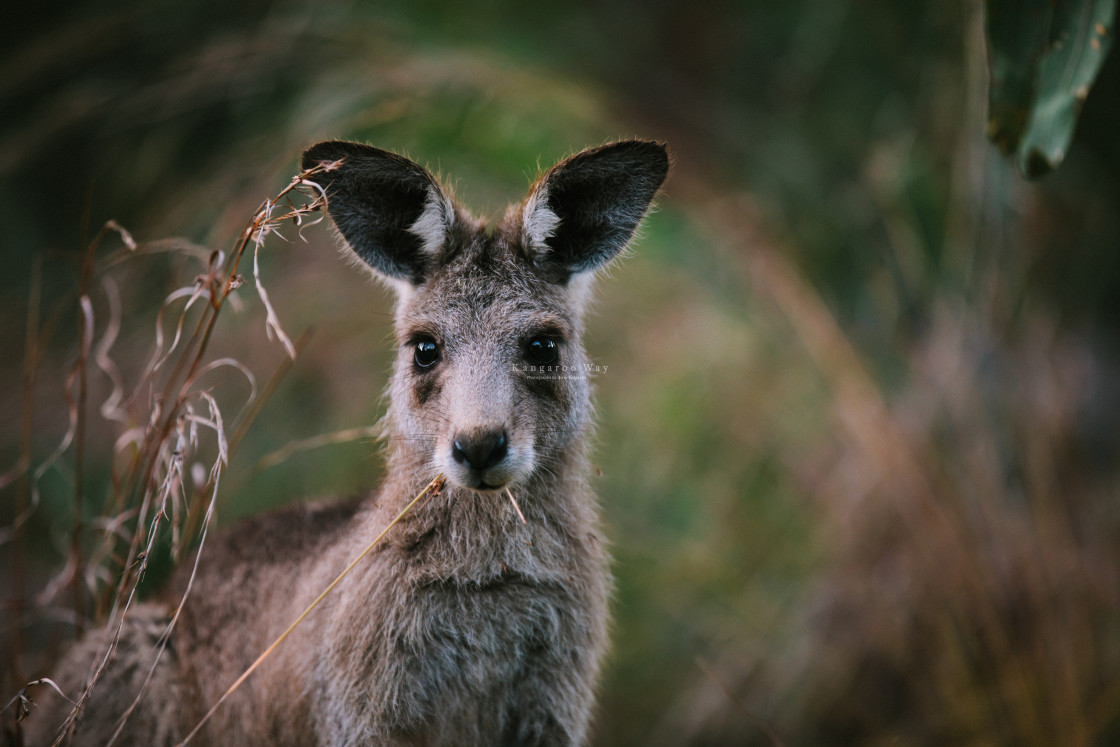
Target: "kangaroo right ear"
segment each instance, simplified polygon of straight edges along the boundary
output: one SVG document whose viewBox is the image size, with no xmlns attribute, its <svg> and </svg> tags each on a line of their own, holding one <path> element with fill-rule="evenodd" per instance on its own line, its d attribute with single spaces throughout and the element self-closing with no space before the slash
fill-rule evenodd
<svg viewBox="0 0 1120 747">
<path fill-rule="evenodd" d="M 349 248 L 370 267 L 386 277 L 419 285 L 438 263 L 456 219 L 454 205 L 435 179 L 427 170 L 408 159 L 371 146 L 346 141 L 324 141 L 310 147 L 302 155 L 303 170 L 326 164 L 327 170 L 311 179 L 324 188 L 327 196 L 327 211 Z"/>
<path fill-rule="evenodd" d="M 669 172 L 669 153 L 664 143 L 629 139 L 579 153 L 553 167 L 539 180 L 522 206 L 522 226 L 524 241 L 531 256 L 543 266 L 550 269 L 555 279 L 566 283 L 571 276 L 603 266 L 624 250 Z"/>
</svg>

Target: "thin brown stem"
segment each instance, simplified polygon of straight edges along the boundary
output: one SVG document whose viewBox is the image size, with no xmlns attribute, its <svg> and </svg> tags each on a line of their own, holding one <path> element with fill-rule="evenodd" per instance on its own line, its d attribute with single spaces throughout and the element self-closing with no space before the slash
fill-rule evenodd
<svg viewBox="0 0 1120 747">
<path fill-rule="evenodd" d="M 756 718 L 746 705 L 733 691 L 727 683 L 712 670 L 706 662 L 698 658 L 694 661 L 701 670 L 717 687 L 721 689 L 726 697 L 740 709 L 751 723 L 764 734 L 774 747 L 785 747 L 784 742 L 770 729 Z"/>
<path fill-rule="evenodd" d="M 195 737 L 219 708 L 305 619 L 320 603 L 377 545 L 381 540 L 419 501 L 431 492 L 441 490 L 445 480 L 442 474 L 436 476 L 419 494 L 412 499 L 384 529 L 316 598 L 288 627 L 273 643 L 269 645 L 247 669 L 232 684 L 177 747 L 183 747 Z"/>
<path fill-rule="evenodd" d="M 26 324 L 21 416 L 19 469 L 20 473 L 16 489 L 15 521 L 13 527 L 12 573 L 12 619 L 16 621 L 10 636 L 9 677 L 12 681 L 2 683 L 6 688 L 26 679 L 22 670 L 22 621 L 24 601 L 25 513 L 27 509 L 30 489 L 28 467 L 31 461 L 31 448 L 34 420 L 34 392 L 39 359 L 38 340 L 42 282 L 42 259 L 37 257 L 33 263 Z"/>
</svg>

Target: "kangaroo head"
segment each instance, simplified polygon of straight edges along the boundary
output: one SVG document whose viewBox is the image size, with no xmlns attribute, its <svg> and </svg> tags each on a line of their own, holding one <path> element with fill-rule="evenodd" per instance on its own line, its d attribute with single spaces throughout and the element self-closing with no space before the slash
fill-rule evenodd
<svg viewBox="0 0 1120 747">
<path fill-rule="evenodd" d="M 304 169 L 326 163 L 329 169 L 318 178 L 328 196 L 328 211 L 348 249 L 380 278 L 390 281 L 398 293 L 396 335 L 400 350 L 390 390 L 389 435 L 398 454 L 403 453 L 418 473 L 442 472 L 455 484 L 473 491 L 492 491 L 529 480 L 535 474 L 553 474 L 580 437 L 590 417 L 590 396 L 582 337 L 582 312 L 590 278 L 624 249 L 667 175 L 669 160 L 664 144 L 633 139 L 582 152 L 552 167 L 531 189 L 528 197 L 491 228 L 462 209 L 427 170 L 403 157 L 365 145 L 338 141 L 321 142 L 303 153 Z"/>
</svg>

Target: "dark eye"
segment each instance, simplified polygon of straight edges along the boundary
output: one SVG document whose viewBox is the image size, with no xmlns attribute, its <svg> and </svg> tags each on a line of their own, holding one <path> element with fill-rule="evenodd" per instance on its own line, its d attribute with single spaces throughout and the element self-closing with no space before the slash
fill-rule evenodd
<svg viewBox="0 0 1120 747">
<path fill-rule="evenodd" d="M 539 336 L 531 339 L 527 348 L 527 358 L 532 362 L 539 365 L 545 365 L 555 362 L 558 356 L 559 347 L 556 340 L 551 337 L 545 336 Z"/>
<path fill-rule="evenodd" d="M 440 355 L 439 347 L 433 340 L 425 338 L 417 341 L 414 347 L 414 363 L 420 368 L 427 369 L 434 365 L 439 359 Z"/>
</svg>

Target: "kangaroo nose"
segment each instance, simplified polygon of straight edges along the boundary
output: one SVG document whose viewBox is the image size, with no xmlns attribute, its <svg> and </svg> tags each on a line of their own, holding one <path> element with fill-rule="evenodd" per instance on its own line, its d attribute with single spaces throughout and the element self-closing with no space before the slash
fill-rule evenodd
<svg viewBox="0 0 1120 747">
<path fill-rule="evenodd" d="M 452 456 L 457 463 L 465 463 L 475 470 L 481 471 L 494 466 L 504 459 L 508 451 L 508 444 L 505 431 L 493 430 L 486 430 L 475 433 L 458 435 L 454 440 L 452 447 Z"/>
</svg>

